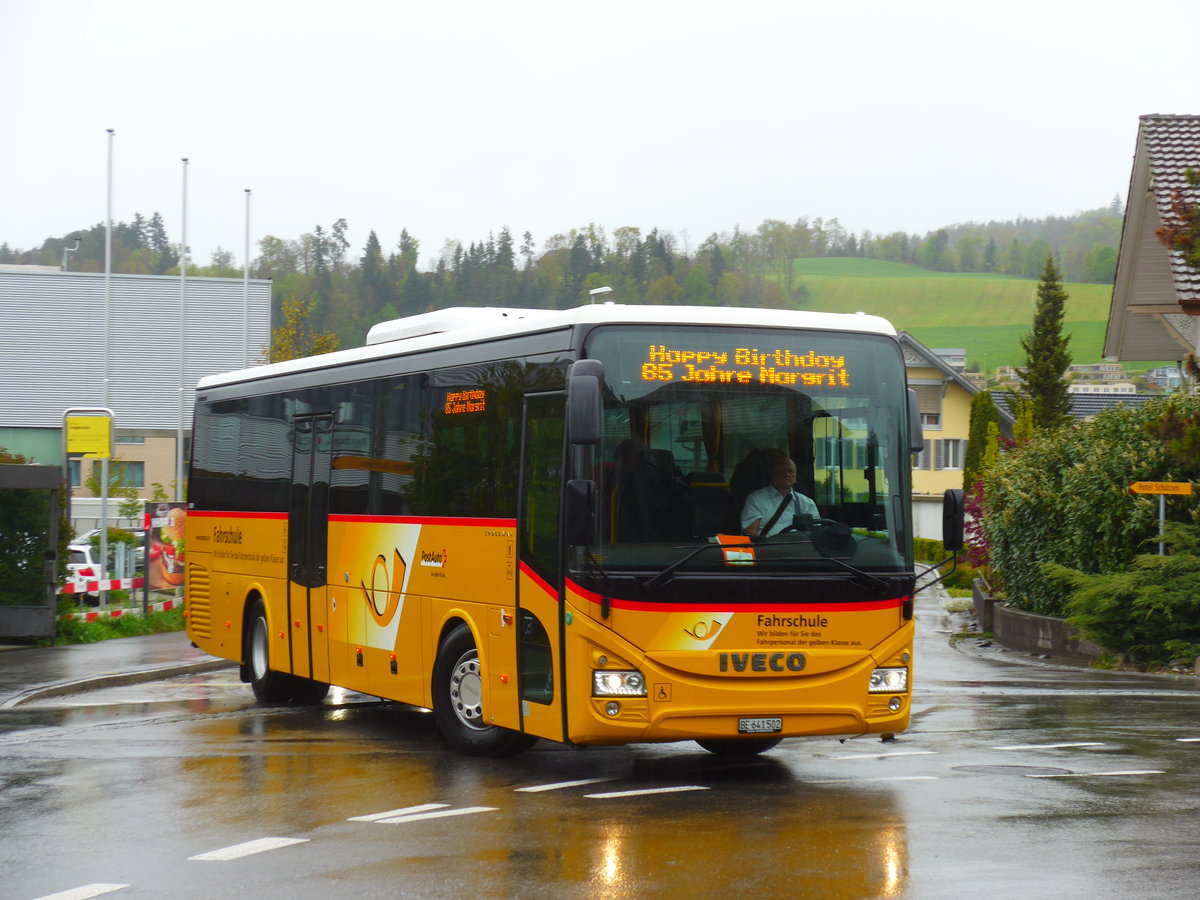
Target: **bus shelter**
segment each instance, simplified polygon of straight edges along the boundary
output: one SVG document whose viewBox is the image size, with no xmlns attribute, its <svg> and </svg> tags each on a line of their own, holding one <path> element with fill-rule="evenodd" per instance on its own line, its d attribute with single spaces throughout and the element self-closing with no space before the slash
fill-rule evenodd
<svg viewBox="0 0 1200 900">
<path fill-rule="evenodd" d="M 58 539 L 59 493 L 63 473 L 58 466 L 2 464 L 0 468 L 0 638 L 53 638 L 55 631 L 56 594 L 58 575 Z"/>
</svg>

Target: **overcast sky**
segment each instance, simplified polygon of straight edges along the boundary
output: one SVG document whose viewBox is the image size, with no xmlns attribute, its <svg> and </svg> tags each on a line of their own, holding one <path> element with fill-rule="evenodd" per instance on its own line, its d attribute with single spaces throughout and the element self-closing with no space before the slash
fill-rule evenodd
<svg viewBox="0 0 1200 900">
<path fill-rule="evenodd" d="M 187 231 L 196 261 L 205 264 L 219 245 L 243 257 L 246 188 L 252 188 L 251 235 L 294 238 L 345 217 L 354 258 L 373 228 L 388 251 L 405 227 L 420 240 L 423 267 L 449 237 L 469 244 L 509 225 L 516 236 L 529 229 L 536 241 L 589 224 L 668 229 L 692 248 L 711 233 L 754 228 L 766 218 L 837 217 L 851 231 L 923 233 L 950 223 L 1068 214 L 1105 205 L 1127 191 L 1139 114 L 1200 112 L 1191 53 L 1200 32 L 1200 5 L 1193 0 L 1009 0 L 984 4 L 963 0 L 722 0 L 608 0 L 586 4 L 564 0 L 335 0 L 197 0 L 0 0 L 0 77 L 6 114 L 0 142 L 0 241 L 21 249 L 105 220 L 107 129 L 114 128 L 113 220 L 161 212 L 173 242 L 181 239 L 183 157 L 189 157 Z"/>
</svg>

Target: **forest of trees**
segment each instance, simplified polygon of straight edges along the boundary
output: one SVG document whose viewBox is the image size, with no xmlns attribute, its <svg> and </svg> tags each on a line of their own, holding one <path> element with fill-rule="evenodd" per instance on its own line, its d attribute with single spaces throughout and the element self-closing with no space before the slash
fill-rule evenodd
<svg viewBox="0 0 1200 900">
<path fill-rule="evenodd" d="M 925 235 L 850 233 L 835 219 L 765 220 L 754 230 L 712 235 L 692 249 L 671 233 L 625 226 L 610 231 L 595 225 L 552 236 L 539 248 L 527 230 L 518 239 L 508 227 L 466 245 L 450 240 L 421 268 L 419 243 L 403 229 L 396 244 L 387 249 L 372 230 L 360 252 L 352 252 L 344 218 L 292 240 L 269 235 L 259 240 L 251 276 L 272 279 L 276 315 L 287 299 L 311 303 L 311 329 L 336 334 L 342 346 L 360 345 L 369 327 L 379 321 L 455 305 L 566 308 L 588 302 L 588 290 L 607 285 L 622 302 L 804 308 L 807 290 L 795 271 L 796 260 L 820 257 L 863 257 L 910 264 L 941 272 L 974 272 L 1037 278 L 1052 252 L 1067 282 L 1113 282 L 1123 214 L 1119 197 L 1108 206 L 1071 216 L 948 226 Z M 180 247 L 170 242 L 160 214 L 113 226 L 113 271 L 140 274 L 178 274 Z M 105 226 L 99 224 L 45 241 L 39 249 L 19 250 L 0 244 L 0 262 L 61 266 L 67 249 L 72 271 L 103 271 Z M 233 254 L 219 247 L 206 267 L 189 260 L 189 275 L 242 277 Z"/>
</svg>

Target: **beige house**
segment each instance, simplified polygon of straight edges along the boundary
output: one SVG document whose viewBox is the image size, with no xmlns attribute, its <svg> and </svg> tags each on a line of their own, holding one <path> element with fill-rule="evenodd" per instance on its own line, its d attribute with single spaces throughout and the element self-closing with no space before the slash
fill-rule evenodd
<svg viewBox="0 0 1200 900">
<path fill-rule="evenodd" d="M 906 332 L 900 332 L 899 337 L 903 350 L 909 387 L 916 393 L 920 409 L 924 449 L 914 457 L 912 474 L 914 527 L 917 536 L 940 540 L 942 535 L 942 498 L 947 489 L 963 487 L 963 469 L 969 433 L 971 401 L 979 388 L 936 352 L 926 347 Z M 1002 406 L 999 410 L 1002 430 L 1011 431 L 1012 419 Z"/>
</svg>

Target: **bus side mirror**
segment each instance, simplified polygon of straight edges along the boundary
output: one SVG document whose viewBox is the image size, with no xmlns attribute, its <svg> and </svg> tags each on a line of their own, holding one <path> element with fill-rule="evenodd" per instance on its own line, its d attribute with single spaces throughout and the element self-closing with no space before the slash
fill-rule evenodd
<svg viewBox="0 0 1200 900">
<path fill-rule="evenodd" d="M 919 402 L 916 392 L 911 389 L 907 389 L 910 451 L 915 454 L 921 453 L 924 449 L 923 433 Z"/>
<path fill-rule="evenodd" d="M 604 366 L 599 360 L 586 359 L 573 362 L 568 375 L 567 394 L 568 438 L 572 445 L 598 444 L 601 437 L 601 387 L 604 375 Z"/>
<path fill-rule="evenodd" d="M 964 495 L 962 489 L 950 489 L 945 491 L 943 501 L 943 545 L 946 551 L 951 553 L 959 551 L 963 548 L 964 542 L 965 515 L 964 508 Z"/>
<path fill-rule="evenodd" d="M 572 479 L 567 481 L 564 502 L 564 535 L 567 544 L 577 546 L 590 544 L 594 541 L 592 535 L 595 491 L 595 482 L 584 479 Z"/>
</svg>

